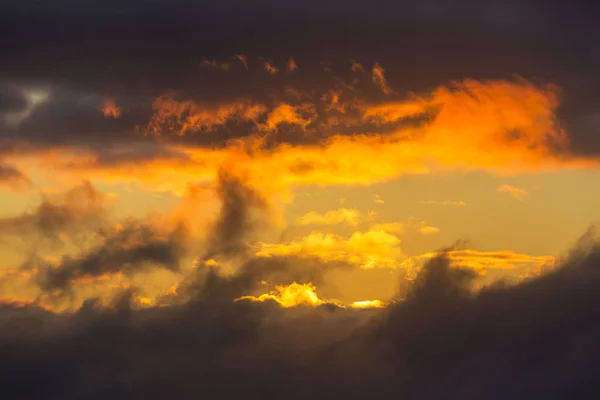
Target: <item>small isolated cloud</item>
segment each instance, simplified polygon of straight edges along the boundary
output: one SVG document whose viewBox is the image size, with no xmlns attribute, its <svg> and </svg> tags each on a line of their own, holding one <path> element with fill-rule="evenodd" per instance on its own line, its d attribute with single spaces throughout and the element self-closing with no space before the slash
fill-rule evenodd
<svg viewBox="0 0 600 400">
<path fill-rule="evenodd" d="M 419 228 L 419 233 L 423 235 L 430 235 L 439 233 L 440 229 L 436 227 L 424 225 Z"/>
<path fill-rule="evenodd" d="M 428 200 L 424 201 L 419 201 L 418 204 L 431 205 L 452 206 L 467 206 L 467 203 L 463 201 L 441 201 L 431 200 Z"/>
<path fill-rule="evenodd" d="M 247 70 L 248 68 L 248 63 L 247 65 L 248 57 L 242 54 L 236 54 L 235 57 Z"/>
<path fill-rule="evenodd" d="M 110 118 L 119 118 L 121 115 L 121 110 L 116 104 L 115 100 L 111 98 L 105 98 L 103 104 L 102 111 L 105 117 Z"/>
<path fill-rule="evenodd" d="M 298 67 L 297 64 L 293 58 L 290 58 L 288 62 L 287 67 L 288 71 L 292 72 L 293 71 L 294 71 L 299 68 Z"/>
<path fill-rule="evenodd" d="M 386 80 L 385 75 L 385 70 L 380 64 L 376 62 L 372 69 L 372 80 L 375 85 L 379 86 L 384 94 L 389 95 L 394 93 L 392 89 L 389 86 Z"/>
<path fill-rule="evenodd" d="M 500 193 L 506 193 L 510 195 L 512 197 L 517 200 L 524 200 L 524 198 L 528 196 L 529 193 L 524 189 L 515 187 L 507 184 L 504 184 L 499 187 L 498 186 L 497 192 Z"/>
<path fill-rule="evenodd" d="M 375 194 L 375 202 L 379 204 L 384 204 L 384 200 L 380 198 L 379 194 Z"/>
<path fill-rule="evenodd" d="M 264 62 L 264 69 L 270 74 L 274 75 L 278 73 L 279 71 L 279 69 L 273 65 L 272 61 L 269 60 Z"/>
<path fill-rule="evenodd" d="M 351 71 L 354 72 L 365 72 L 365 67 L 364 69 L 363 65 L 358 62 L 354 61 L 351 61 Z"/>
<path fill-rule="evenodd" d="M 340 208 L 336 210 L 330 210 L 323 214 L 316 212 L 309 212 L 298 219 L 298 224 L 303 225 L 327 225 L 340 224 L 357 225 L 360 219 L 359 212 L 355 209 Z"/>
<path fill-rule="evenodd" d="M 384 231 L 372 229 L 366 232 L 355 232 L 348 238 L 336 235 L 319 232 L 313 232 L 309 235 L 299 239 L 285 243 L 258 243 L 256 257 L 275 257 L 288 256 L 316 258 L 324 262 L 343 262 L 353 265 L 357 265 L 365 269 L 382 267 L 387 268 L 396 268 L 403 257 L 400 247 L 400 239 Z"/>
</svg>

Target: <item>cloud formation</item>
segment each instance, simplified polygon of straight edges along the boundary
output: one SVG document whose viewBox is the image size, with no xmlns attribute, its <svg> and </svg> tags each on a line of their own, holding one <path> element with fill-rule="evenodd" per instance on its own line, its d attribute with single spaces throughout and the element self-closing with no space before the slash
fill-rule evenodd
<svg viewBox="0 0 600 400">
<path fill-rule="evenodd" d="M 476 275 L 467 269 L 451 267 L 445 251 L 429 260 L 401 300 L 379 309 L 342 308 L 316 300 L 314 286 L 297 284 L 288 287 L 310 295 L 289 297 L 309 306 L 282 307 L 276 299 L 270 302 L 232 301 L 251 288 L 246 285 L 248 275 L 226 277 L 210 272 L 195 283 L 197 295 L 184 304 L 133 310 L 131 295 L 126 293 L 108 309 L 89 303 L 75 313 L 57 314 L 28 303 L 3 302 L 0 311 L 0 346 L 6 350 L 0 362 L 3 395 L 18 394 L 21 398 L 62 397 L 97 398 L 110 393 L 113 398 L 140 396 L 150 399 L 208 391 L 231 397 L 250 391 L 264 397 L 293 386 L 297 396 L 319 398 L 385 397 L 426 398 L 445 396 L 472 398 L 527 398 L 560 393 L 595 394 L 595 376 L 591 367 L 597 359 L 594 343 L 597 332 L 596 321 L 598 245 L 585 239 L 559 269 L 513 286 L 498 285 L 475 291 L 470 288 Z M 286 287 L 271 296 L 286 304 Z M 251 278 L 261 279 L 258 270 Z"/>
<path fill-rule="evenodd" d="M 529 194 L 527 190 L 520 188 L 515 187 L 507 184 L 503 184 L 497 188 L 497 192 L 500 193 L 506 193 L 510 195 L 512 197 L 517 200 L 524 200 Z"/>
<path fill-rule="evenodd" d="M 317 212 L 312 211 L 298 218 L 297 223 L 300 225 L 325 225 L 340 224 L 357 225 L 360 220 L 360 213 L 355 209 L 341 208 L 336 210 L 330 210 L 322 214 Z"/>
</svg>

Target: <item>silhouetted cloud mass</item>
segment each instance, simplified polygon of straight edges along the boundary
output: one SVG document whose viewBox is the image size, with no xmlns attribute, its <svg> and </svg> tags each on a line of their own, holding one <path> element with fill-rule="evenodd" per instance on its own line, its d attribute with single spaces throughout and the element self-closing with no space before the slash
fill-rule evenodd
<svg viewBox="0 0 600 400">
<path fill-rule="evenodd" d="M 132 309 L 127 291 L 110 308 L 98 307 L 92 300 L 74 314 L 56 314 L 31 306 L 3 305 L 0 314 L 1 390 L 9 398 L 142 398 L 187 397 L 191 394 L 217 394 L 221 399 L 247 395 L 272 396 L 283 393 L 288 398 L 469 398 L 592 398 L 599 394 L 594 368 L 600 357 L 598 321 L 600 246 L 590 232 L 557 270 L 513 286 L 496 284 L 476 292 L 470 288 L 476 275 L 468 270 L 450 266 L 444 250 L 427 264 L 402 299 L 384 309 L 370 310 L 341 309 L 333 305 L 284 309 L 274 303 L 230 302 L 231 295 L 244 294 L 263 276 L 260 268 L 227 278 L 212 270 L 195 282 L 194 295 L 184 304 L 144 309 Z"/>
</svg>

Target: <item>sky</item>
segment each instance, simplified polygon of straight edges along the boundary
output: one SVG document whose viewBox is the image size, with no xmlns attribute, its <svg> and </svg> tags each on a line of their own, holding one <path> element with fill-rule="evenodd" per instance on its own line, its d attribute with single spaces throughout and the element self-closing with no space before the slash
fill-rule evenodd
<svg viewBox="0 0 600 400">
<path fill-rule="evenodd" d="M 317 1 L 65 0 L 26 2 L 13 0 L 0 3 L 0 255 L 0 349 L 0 392 L 12 398 L 229 398 L 247 395 L 312 398 L 595 398 L 600 390 L 591 371 L 600 358 L 596 312 L 599 290 L 600 246 L 595 228 L 600 216 L 600 52 L 596 46 L 598 6 L 588 3 L 483 0 L 477 1 Z"/>
</svg>

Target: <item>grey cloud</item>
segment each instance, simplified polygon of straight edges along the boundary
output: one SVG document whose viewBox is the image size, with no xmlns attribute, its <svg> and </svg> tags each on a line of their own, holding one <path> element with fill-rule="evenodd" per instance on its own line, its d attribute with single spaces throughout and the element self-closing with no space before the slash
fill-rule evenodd
<svg viewBox="0 0 600 400">
<path fill-rule="evenodd" d="M 474 274 L 451 266 L 444 252 L 427 264 L 421 275 L 401 301 L 383 310 L 364 312 L 329 307 L 282 309 L 271 303 L 231 302 L 231 295 L 244 295 L 261 273 L 224 277 L 212 270 L 196 283 L 196 296 L 184 304 L 139 310 L 131 309 L 127 292 L 113 307 L 103 308 L 90 302 L 75 314 L 52 314 L 30 307 L 16 309 L 5 305 L 0 312 L 0 347 L 4 351 L 0 364 L 1 393 L 12 398 L 143 398 L 186 397 L 199 394 L 229 398 L 249 395 L 294 398 L 403 398 L 526 399 L 542 397 L 557 398 L 593 398 L 598 395 L 594 366 L 600 357 L 597 320 L 599 245 L 590 238 L 573 252 L 562 268 L 515 286 L 495 285 L 474 293 L 470 288 Z M 21 317 L 6 323 L 8 314 Z"/>
</svg>

